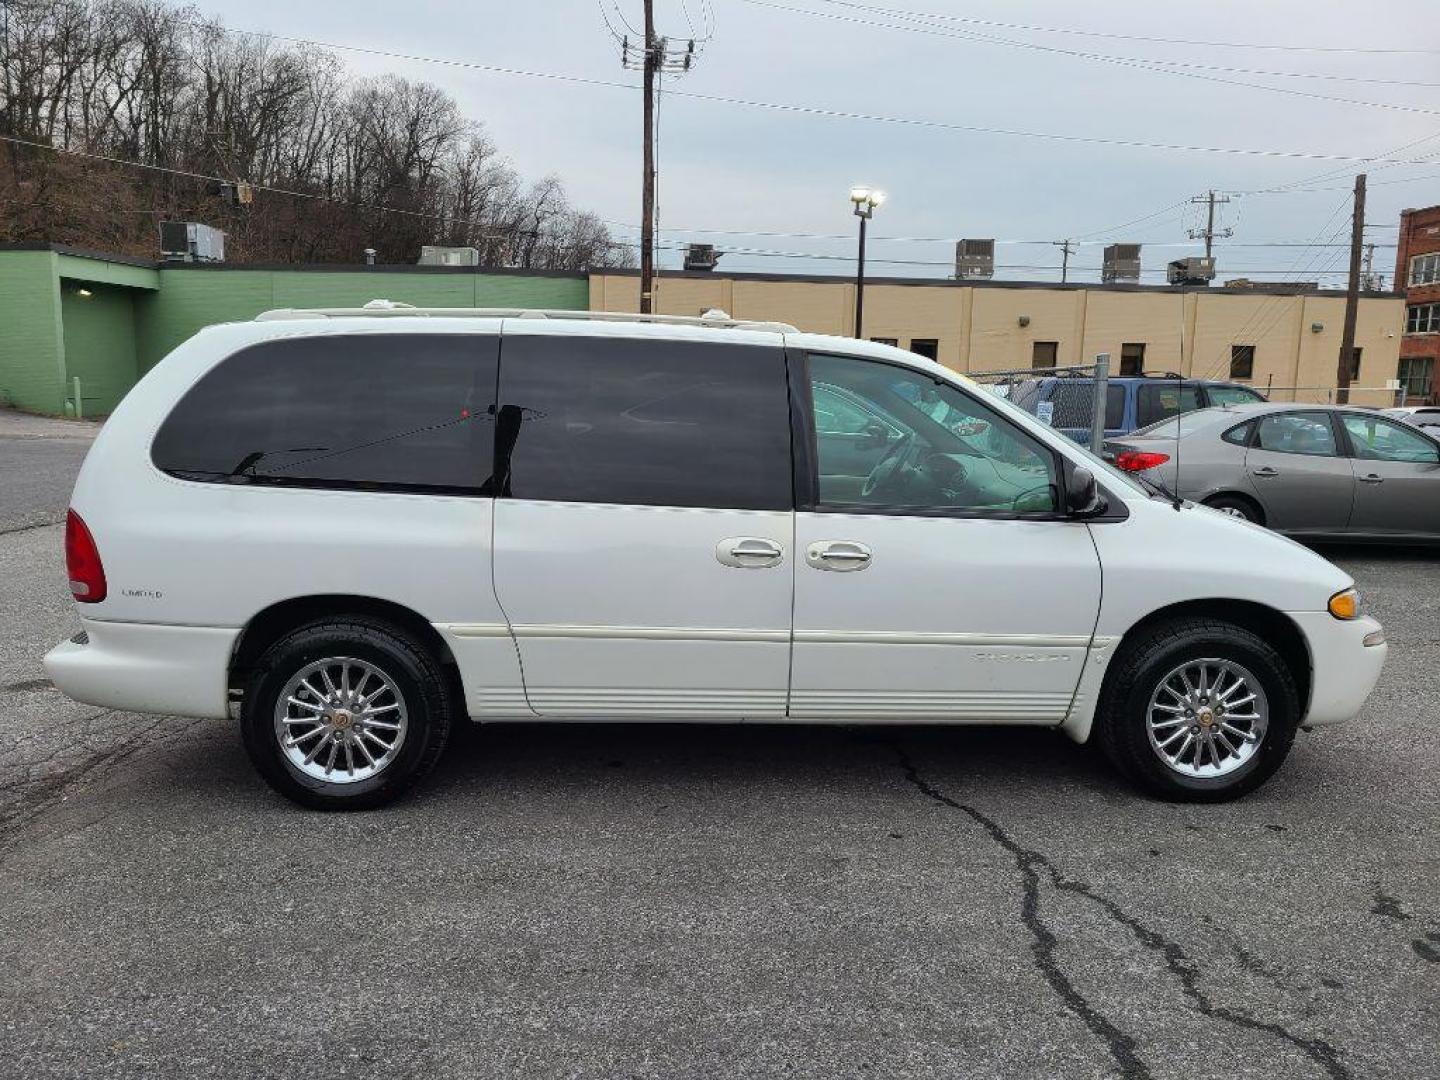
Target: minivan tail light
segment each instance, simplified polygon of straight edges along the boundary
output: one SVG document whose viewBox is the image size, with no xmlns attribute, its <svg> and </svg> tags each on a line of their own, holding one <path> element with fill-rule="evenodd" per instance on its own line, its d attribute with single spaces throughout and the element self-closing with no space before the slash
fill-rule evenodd
<svg viewBox="0 0 1440 1080">
<path fill-rule="evenodd" d="M 67 568 L 70 587 L 76 601 L 84 603 L 97 603 L 105 600 L 107 593 L 107 583 L 100 555 L 91 532 L 81 517 L 73 509 L 68 511 L 66 520 L 65 549 Z"/>
<path fill-rule="evenodd" d="M 1171 457 L 1166 453 L 1142 451 L 1126 450 L 1117 454 L 1114 462 L 1117 467 L 1126 471 L 1139 472 L 1154 468 L 1168 461 Z"/>
</svg>

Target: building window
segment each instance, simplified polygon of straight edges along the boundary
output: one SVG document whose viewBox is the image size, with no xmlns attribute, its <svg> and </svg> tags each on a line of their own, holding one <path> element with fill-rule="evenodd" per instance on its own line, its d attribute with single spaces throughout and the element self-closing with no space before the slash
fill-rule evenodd
<svg viewBox="0 0 1440 1080">
<path fill-rule="evenodd" d="M 1231 379 L 1251 379 L 1253 375 L 1255 345 L 1231 345 L 1230 375 Z"/>
<path fill-rule="evenodd" d="M 1349 375 L 1349 379 L 1352 384 L 1357 383 L 1360 378 L 1361 363 L 1363 348 L 1359 347 L 1355 347 L 1352 351 L 1350 362 Z"/>
<path fill-rule="evenodd" d="M 898 338 L 873 337 L 869 340 L 873 343 L 895 347 L 898 347 Z"/>
<path fill-rule="evenodd" d="M 1397 374 L 1407 397 L 1427 397 L 1431 391 L 1433 371 L 1433 357 L 1402 357 L 1399 362 Z"/>
<path fill-rule="evenodd" d="M 1120 370 L 1119 374 L 1123 376 L 1137 376 L 1143 374 L 1146 343 L 1123 343 L 1121 350 Z"/>
<path fill-rule="evenodd" d="M 1406 334 L 1420 334 L 1440 332 L 1440 303 L 1429 303 L 1409 306 L 1407 310 L 1407 319 Z"/>
<path fill-rule="evenodd" d="M 1058 342 L 1052 341 L 1035 341 L 1032 348 L 1032 368 L 1053 368 L 1057 365 L 1058 351 Z"/>
<path fill-rule="evenodd" d="M 938 347 L 939 343 L 937 339 L 912 339 L 910 343 L 910 351 L 916 354 L 931 360 L 938 360 Z"/>
<path fill-rule="evenodd" d="M 1414 256 L 1410 261 L 1410 266 L 1407 284 L 1412 286 L 1432 284 L 1440 281 L 1440 253 Z"/>
</svg>

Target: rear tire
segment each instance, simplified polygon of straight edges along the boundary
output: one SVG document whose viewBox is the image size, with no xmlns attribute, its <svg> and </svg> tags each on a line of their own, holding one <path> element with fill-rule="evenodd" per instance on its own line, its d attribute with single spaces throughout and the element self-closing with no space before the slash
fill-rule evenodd
<svg viewBox="0 0 1440 1080">
<path fill-rule="evenodd" d="M 1236 517 L 1261 525 L 1265 523 L 1264 514 L 1258 504 L 1244 496 L 1235 494 L 1221 494 L 1205 500 L 1204 505 Z"/>
<path fill-rule="evenodd" d="M 401 629 L 377 619 L 356 616 L 316 622 L 291 631 L 266 649 L 255 665 L 244 689 L 241 723 L 243 741 L 256 768 L 275 790 L 305 807 L 326 810 L 358 810 L 379 807 L 399 797 L 435 765 L 449 736 L 454 705 L 450 681 L 425 645 Z"/>
<path fill-rule="evenodd" d="M 1152 626 L 1124 645 L 1105 680 L 1096 720 L 1096 741 L 1119 771 L 1134 784 L 1166 800 L 1192 802 L 1219 802 L 1241 797 L 1264 783 L 1283 763 L 1294 740 L 1302 708 L 1294 678 L 1280 654 L 1259 636 L 1237 625 L 1216 619 L 1182 618 Z M 1186 685 L 1200 689 L 1194 696 L 1184 693 Z"/>
</svg>

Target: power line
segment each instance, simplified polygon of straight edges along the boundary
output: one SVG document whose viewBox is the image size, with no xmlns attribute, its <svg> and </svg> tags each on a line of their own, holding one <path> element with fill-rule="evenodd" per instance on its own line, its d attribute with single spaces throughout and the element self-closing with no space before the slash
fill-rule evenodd
<svg viewBox="0 0 1440 1080">
<path fill-rule="evenodd" d="M 945 30 L 930 26 L 887 23 L 829 12 L 797 7 L 768 0 L 744 0 L 748 4 L 819 18 L 877 28 L 923 34 L 959 40 L 978 41 L 1012 48 L 1023 49 L 1217 83 L 1341 104 L 1429 115 L 1440 115 L 1440 110 L 1391 102 L 1380 102 L 1318 94 L 1311 91 L 1268 85 L 1204 74 L 1195 70 L 1181 70 L 1146 59 L 1085 52 L 957 30 Z M 1168 62 L 1172 64 L 1206 69 L 1210 66 L 1178 62 Z M 1253 72 L 1257 74 L 1292 75 L 1297 73 Z M 1231 69 L 1237 71 L 1253 71 L 1253 69 Z"/>
<path fill-rule="evenodd" d="M 1220 154 L 1233 156 L 1350 163 L 1378 161 L 1387 164 L 1434 164 L 1429 159 L 1395 160 L 1341 154 L 1259 148 L 1222 147 L 1102 137 L 963 124 L 923 118 L 885 115 L 793 103 L 776 102 L 691 91 L 669 90 L 672 97 L 792 114 L 859 121 L 972 134 L 983 134 L 1133 149 Z M 368 55 L 522 77 L 537 78 L 579 85 L 615 88 L 633 92 L 637 87 L 631 83 L 556 72 L 548 72 L 467 61 L 431 57 L 220 26 L 222 32 Z"/>
<path fill-rule="evenodd" d="M 1440 50 L 1426 49 L 1308 46 L 1299 45 L 1183 39 L 1012 23 L 966 16 L 920 12 L 848 2 L 844 0 L 822 0 L 825 2 L 847 7 L 865 9 L 894 16 L 910 16 L 1004 29 L 1152 43 L 1223 48 L 1294 52 L 1389 55 L 1402 54 L 1437 54 Z"/>
</svg>

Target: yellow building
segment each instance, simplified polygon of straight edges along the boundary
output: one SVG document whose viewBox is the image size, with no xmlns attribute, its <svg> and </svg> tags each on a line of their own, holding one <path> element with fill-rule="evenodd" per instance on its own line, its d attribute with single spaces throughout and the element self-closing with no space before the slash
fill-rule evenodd
<svg viewBox="0 0 1440 1080">
<path fill-rule="evenodd" d="M 1323 400 L 1335 385 L 1345 302 L 1342 294 L 1295 286 L 1219 287 L 870 278 L 865 286 L 864 335 L 929 355 L 963 373 L 1094 362 L 1096 354 L 1109 353 L 1112 373 L 1175 372 L 1189 377 L 1231 379 L 1277 390 L 1276 399 Z M 854 281 L 832 277 L 688 272 L 659 275 L 656 287 L 656 313 L 691 315 L 718 308 L 737 318 L 784 321 L 807 331 L 853 335 Z M 1360 301 L 1356 340 L 1361 360 L 1352 401 L 1365 404 L 1392 404 L 1386 385 L 1396 378 L 1405 304 L 1397 293 L 1364 293 Z M 591 310 L 638 311 L 639 281 L 636 271 L 603 271 L 590 274 Z"/>
</svg>

